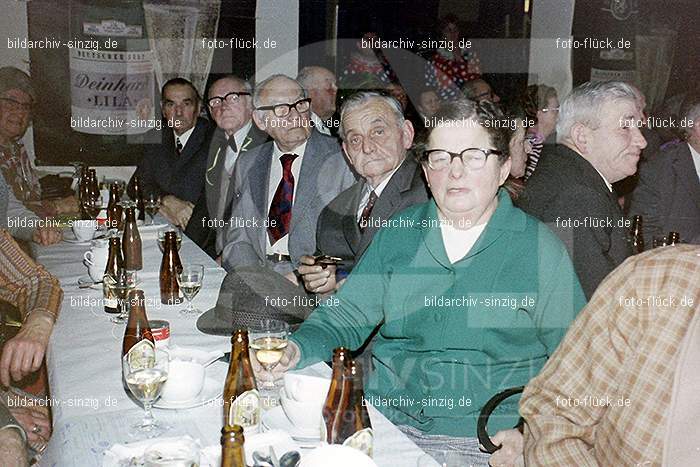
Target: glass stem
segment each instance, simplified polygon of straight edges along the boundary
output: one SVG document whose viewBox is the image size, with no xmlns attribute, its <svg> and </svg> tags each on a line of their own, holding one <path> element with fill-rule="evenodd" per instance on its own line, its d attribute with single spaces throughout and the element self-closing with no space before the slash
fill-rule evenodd
<svg viewBox="0 0 700 467">
<path fill-rule="evenodd" d="M 193 307 L 191 299 L 188 299 L 188 303 L 186 309 L 188 312 L 192 312 L 193 311 Z"/>
<path fill-rule="evenodd" d="M 143 426 L 153 426 L 155 423 L 155 419 L 152 412 L 152 402 L 144 402 L 144 417 L 142 423 Z"/>
</svg>

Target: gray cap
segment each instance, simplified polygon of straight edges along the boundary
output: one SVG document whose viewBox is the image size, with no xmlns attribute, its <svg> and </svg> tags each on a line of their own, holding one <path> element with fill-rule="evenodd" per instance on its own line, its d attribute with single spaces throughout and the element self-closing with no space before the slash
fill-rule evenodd
<svg viewBox="0 0 700 467">
<path fill-rule="evenodd" d="M 30 77 L 24 72 L 14 67 L 2 67 L 0 70 L 0 94 L 13 89 L 18 89 L 30 95 L 32 101 L 36 101 L 36 96 L 32 86 Z"/>
<path fill-rule="evenodd" d="M 306 319 L 313 309 L 314 299 L 307 296 L 303 288 L 295 286 L 284 277 L 269 269 L 257 266 L 247 266 L 231 270 L 223 280 L 216 306 L 202 314 L 197 321 L 197 328 L 202 332 L 208 334 L 230 336 L 236 328 L 246 328 L 255 323 L 267 318 L 276 319 L 287 322 L 293 330 Z"/>
</svg>

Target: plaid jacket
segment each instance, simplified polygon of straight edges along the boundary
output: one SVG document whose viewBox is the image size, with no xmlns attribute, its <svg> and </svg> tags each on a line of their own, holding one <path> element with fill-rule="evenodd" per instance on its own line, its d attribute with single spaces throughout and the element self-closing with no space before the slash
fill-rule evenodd
<svg viewBox="0 0 700 467">
<path fill-rule="evenodd" d="M 525 433 L 525 458 L 528 466 L 660 466 L 679 350 L 691 319 L 700 309 L 700 246 L 685 245 L 658 249 L 630 258 L 606 278 L 569 330 L 565 338 L 539 374 L 527 385 L 520 404 L 520 411 L 527 423 Z"/>
</svg>

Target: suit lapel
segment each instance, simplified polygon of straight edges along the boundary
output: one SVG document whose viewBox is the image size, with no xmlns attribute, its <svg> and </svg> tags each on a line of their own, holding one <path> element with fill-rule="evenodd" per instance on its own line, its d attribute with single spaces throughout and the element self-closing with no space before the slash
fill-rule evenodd
<svg viewBox="0 0 700 467">
<path fill-rule="evenodd" d="M 686 143 L 683 143 L 682 148 L 674 152 L 673 161 L 673 167 L 677 177 L 681 182 L 682 185 L 687 188 L 691 202 L 695 199 L 695 206 L 700 208 L 700 183 L 695 166 L 692 160 L 692 155 Z"/>
<path fill-rule="evenodd" d="M 253 163 L 253 170 L 247 175 L 254 207 L 258 214 L 263 220 L 267 219 L 268 208 L 271 202 L 267 199 L 268 186 L 270 183 L 270 168 L 272 164 L 273 143 L 269 143 L 256 157 L 257 160 Z M 267 229 L 257 229 L 261 231 L 259 238 L 261 250 L 265 256 Z"/>
<path fill-rule="evenodd" d="M 222 129 L 217 128 L 211 141 L 207 162 L 207 169 L 205 173 L 205 186 L 207 202 L 207 207 L 210 215 L 215 215 L 218 210 L 218 201 L 220 196 L 219 189 L 221 185 L 221 180 L 225 158 L 225 150 L 224 146 L 225 140 L 225 134 Z"/>
<path fill-rule="evenodd" d="M 293 203 L 293 211 L 290 228 L 290 233 L 293 232 L 298 220 L 302 219 L 311 202 L 318 194 L 319 187 L 318 175 L 320 167 L 325 156 L 320 150 L 316 132 L 312 130 L 311 136 L 307 142 L 303 156 L 299 174 L 299 180 L 295 180 L 296 191 Z"/>
<path fill-rule="evenodd" d="M 352 190 L 348 198 L 349 202 L 346 207 L 345 214 L 343 217 L 343 223 L 342 230 L 348 244 L 357 257 L 360 247 L 360 243 L 362 239 L 362 235 L 360 232 L 357 221 L 357 213 L 366 182 L 358 182 L 353 185 Z"/>
</svg>

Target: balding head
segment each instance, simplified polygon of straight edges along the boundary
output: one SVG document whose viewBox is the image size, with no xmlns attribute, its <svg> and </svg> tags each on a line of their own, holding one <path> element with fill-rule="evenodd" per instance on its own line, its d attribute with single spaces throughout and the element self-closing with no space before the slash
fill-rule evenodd
<svg viewBox="0 0 700 467">
<path fill-rule="evenodd" d="M 335 73 L 325 68 L 318 66 L 309 66 L 301 69 L 296 79 L 306 91 L 308 95 L 312 100 L 312 111 L 324 120 L 331 118 L 336 109 L 336 96 L 337 90 Z"/>
</svg>

